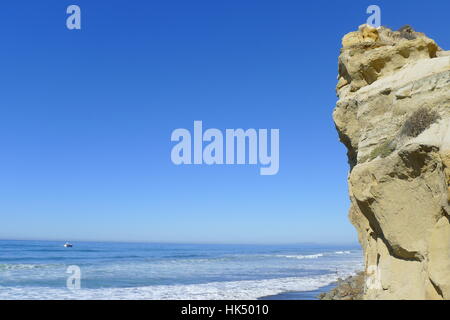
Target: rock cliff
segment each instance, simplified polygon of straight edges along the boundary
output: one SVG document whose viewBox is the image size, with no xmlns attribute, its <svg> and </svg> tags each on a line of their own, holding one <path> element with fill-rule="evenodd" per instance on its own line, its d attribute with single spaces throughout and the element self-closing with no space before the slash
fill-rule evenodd
<svg viewBox="0 0 450 320">
<path fill-rule="evenodd" d="M 376 29 L 363 24 L 358 31 L 347 34 L 343 39 L 343 45 L 339 59 L 339 72 L 337 90 L 338 100 L 333 116 L 340 139 L 347 147 L 350 170 L 348 181 L 351 204 L 349 218 L 358 231 L 360 242 L 364 250 L 366 281 L 364 299 L 450 299 L 450 113 L 450 52 L 443 51 L 433 40 L 407 26 L 395 31 L 382 27 Z"/>
</svg>

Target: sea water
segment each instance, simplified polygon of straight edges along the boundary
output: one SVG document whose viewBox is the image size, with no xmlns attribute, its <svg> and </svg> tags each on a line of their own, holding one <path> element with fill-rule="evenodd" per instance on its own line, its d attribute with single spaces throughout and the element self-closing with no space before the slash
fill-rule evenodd
<svg viewBox="0 0 450 320">
<path fill-rule="evenodd" d="M 287 292 L 311 291 L 330 284 L 340 278 L 345 278 L 363 269 L 362 252 L 358 246 L 291 245 L 230 245 L 188 244 L 123 243 L 101 242 L 73 242 L 74 248 L 64 248 L 63 242 L 43 241 L 12 241 L 0 240 L 0 299 L 255 299 Z M 69 266 L 78 266 L 81 273 L 80 283 L 81 289 L 75 290 L 67 288 L 67 279 L 72 275 L 66 272 Z"/>
</svg>

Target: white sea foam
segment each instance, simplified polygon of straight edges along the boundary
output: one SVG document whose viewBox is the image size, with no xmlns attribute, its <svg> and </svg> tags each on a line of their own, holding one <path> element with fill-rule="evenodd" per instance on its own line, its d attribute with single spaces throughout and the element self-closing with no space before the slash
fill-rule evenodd
<svg viewBox="0 0 450 320">
<path fill-rule="evenodd" d="M 349 251 L 336 251 L 335 254 L 351 254 L 351 252 Z"/>
<path fill-rule="evenodd" d="M 0 271 L 20 270 L 27 270 L 38 269 L 49 268 L 54 267 L 59 265 L 56 264 L 0 264 Z"/>
<path fill-rule="evenodd" d="M 276 279 L 223 282 L 215 282 L 202 284 L 182 285 L 163 285 L 128 288 L 116 288 L 82 289 L 74 291 L 60 288 L 26 287 L 0 287 L 0 299 L 6 300 L 15 299 L 28 299 L 32 300 L 47 299 L 74 299 L 89 300 L 93 299 L 104 300 L 117 299 L 121 300 L 132 299 L 165 300 L 178 300 L 182 299 L 203 300 L 238 300 L 242 299 L 247 300 L 254 300 L 261 297 L 268 296 L 290 291 L 307 291 L 314 290 L 327 285 L 337 280 L 337 277 L 345 277 L 354 273 L 348 271 L 338 274 L 331 274 L 309 277 L 295 277 Z"/>
<path fill-rule="evenodd" d="M 324 256 L 323 252 L 318 254 L 304 255 L 277 255 L 277 257 L 283 258 L 300 259 L 316 259 Z"/>
</svg>

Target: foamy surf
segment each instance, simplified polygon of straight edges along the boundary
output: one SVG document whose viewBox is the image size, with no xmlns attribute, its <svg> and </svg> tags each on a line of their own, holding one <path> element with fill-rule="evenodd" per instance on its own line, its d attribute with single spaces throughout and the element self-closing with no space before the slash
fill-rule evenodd
<svg viewBox="0 0 450 320">
<path fill-rule="evenodd" d="M 278 255 L 276 256 L 282 258 L 297 259 L 316 259 L 324 256 L 324 254 L 320 253 L 321 254 L 303 255 Z"/>
<path fill-rule="evenodd" d="M 192 300 L 255 300 L 262 297 L 269 296 L 291 291 L 311 291 L 327 285 L 337 280 L 338 275 L 326 275 L 310 277 L 271 279 L 251 281 L 217 282 L 201 284 L 183 285 L 149 286 L 144 287 L 124 288 L 81 289 L 72 291 L 68 289 L 56 288 L 34 287 L 23 288 L 11 287 L 0 287 L 0 299 L 5 300 L 23 299 L 26 300 L 58 299 L 81 300 L 179 300 L 187 299 Z M 339 275 L 341 277 L 351 276 L 354 272 L 346 272 Z"/>
</svg>

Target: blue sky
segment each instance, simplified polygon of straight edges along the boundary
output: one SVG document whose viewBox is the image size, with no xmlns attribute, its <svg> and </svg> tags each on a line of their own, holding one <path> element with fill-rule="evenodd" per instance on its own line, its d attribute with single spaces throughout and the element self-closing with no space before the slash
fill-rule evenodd
<svg viewBox="0 0 450 320">
<path fill-rule="evenodd" d="M 407 23 L 433 38 L 444 48 L 450 48 L 448 16 L 450 5 L 448 1 L 370 1 L 302 1 L 226 0 L 114 1 L 56 0 L 24 1 L 3 1 L 0 7 L 0 88 L 0 239 L 45 239 L 187 242 L 276 243 L 311 242 L 355 243 L 358 237 L 347 219 L 348 206 L 346 149 L 339 143 L 331 116 L 336 100 L 335 92 L 337 61 L 342 36 L 367 20 L 366 9 L 372 3 L 382 8 L 382 24 L 396 29 Z M 280 128 L 280 170 L 277 176 L 261 176 L 256 166 L 174 166 L 170 160 L 171 132 L 178 127 L 192 129 L 194 120 L 201 120 L 206 128 Z M 71 4 L 80 5 L 82 12 L 82 31 L 70 31 L 65 28 L 66 8 Z"/>
</svg>

